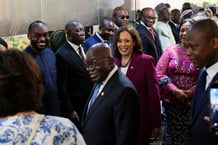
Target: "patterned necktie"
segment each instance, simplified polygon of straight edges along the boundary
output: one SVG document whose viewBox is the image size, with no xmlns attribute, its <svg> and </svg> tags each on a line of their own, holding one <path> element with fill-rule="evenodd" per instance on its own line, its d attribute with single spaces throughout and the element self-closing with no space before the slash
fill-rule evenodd
<svg viewBox="0 0 218 145">
<path fill-rule="evenodd" d="M 153 39 L 155 40 L 155 37 L 154 32 L 152 28 L 149 28 L 149 32 L 151 33 Z"/>
<path fill-rule="evenodd" d="M 84 64 L 85 62 L 85 58 L 82 52 L 82 48 L 80 47 L 78 47 L 78 52 L 82 61 L 83 61 Z"/>
<path fill-rule="evenodd" d="M 95 101 L 97 97 L 98 92 L 101 85 L 102 84 L 96 84 L 96 85 L 91 98 L 88 105 L 87 114 L 88 112 L 92 106 Z"/>
</svg>

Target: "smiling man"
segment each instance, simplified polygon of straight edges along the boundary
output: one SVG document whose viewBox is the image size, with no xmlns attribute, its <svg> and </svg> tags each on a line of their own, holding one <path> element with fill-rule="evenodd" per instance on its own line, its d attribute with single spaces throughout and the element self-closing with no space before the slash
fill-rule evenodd
<svg viewBox="0 0 218 145">
<path fill-rule="evenodd" d="M 105 17 L 101 19 L 99 27 L 99 31 L 97 32 L 93 35 L 88 38 L 84 41 L 83 46 L 86 52 L 92 45 L 93 45 L 97 43 L 107 43 L 110 47 L 112 44 L 112 38 L 114 34 L 115 25 L 111 18 L 107 17 Z"/>
<path fill-rule="evenodd" d="M 92 88 L 92 82 L 84 64 L 85 56 L 82 45 L 81 45 L 85 39 L 85 31 L 84 27 L 80 21 L 74 20 L 69 20 L 65 25 L 65 32 L 67 39 L 65 43 L 57 50 L 56 55 L 57 62 L 58 80 L 58 87 L 61 100 L 61 109 L 63 116 L 68 118 L 76 124 L 79 129 L 80 127 L 80 120 L 82 116 L 83 110 Z"/>
<path fill-rule="evenodd" d="M 200 20 L 195 23 L 190 27 L 186 37 L 187 43 L 187 48 L 186 52 L 190 59 L 196 67 L 203 68 L 201 73 L 197 84 L 195 93 L 192 104 L 191 120 L 190 125 L 190 132 L 191 130 L 190 139 L 190 145 L 218 145 L 218 136 L 214 132 L 210 131 L 209 126 L 210 123 L 205 120 L 205 116 L 209 116 L 209 109 L 210 103 L 209 99 L 210 93 L 210 89 L 212 85 L 218 82 L 218 28 L 216 24 L 213 20 L 209 19 L 204 20 Z"/>
<path fill-rule="evenodd" d="M 32 56 L 36 61 L 40 69 L 42 76 L 44 87 L 45 92 L 42 98 L 44 106 L 39 110 L 39 113 L 41 113 L 49 115 L 60 115 L 59 99 L 58 95 L 57 86 L 56 62 L 55 56 L 52 50 L 46 47 L 48 43 L 49 39 L 49 35 L 47 25 L 43 22 L 38 20 L 33 22 L 29 25 L 28 32 L 28 38 L 30 41 L 30 46 L 29 46 L 23 50 Z"/>
<path fill-rule="evenodd" d="M 146 54 L 150 55 L 155 59 L 156 63 L 157 63 L 159 59 L 162 54 L 162 49 L 158 34 L 153 27 L 154 24 L 156 20 L 156 16 L 155 12 L 152 8 L 148 7 L 141 9 L 141 19 L 140 23 L 136 28 L 139 34 L 142 41 L 143 51 Z"/>
<path fill-rule="evenodd" d="M 92 80 L 95 84 L 88 102 L 84 110 L 82 121 L 82 129 L 83 135 L 85 140 L 88 145 L 135 145 L 136 143 L 137 134 L 139 121 L 139 103 L 137 94 L 135 89 L 133 85 L 127 77 L 122 73 L 118 69 L 115 65 L 108 45 L 103 43 L 97 43 L 90 48 L 87 53 L 87 69 L 89 72 Z"/>
</svg>

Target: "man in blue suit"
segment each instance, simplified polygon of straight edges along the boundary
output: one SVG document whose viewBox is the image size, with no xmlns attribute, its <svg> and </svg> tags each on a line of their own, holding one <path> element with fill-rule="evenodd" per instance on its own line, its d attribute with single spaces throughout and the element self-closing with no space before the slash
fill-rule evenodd
<svg viewBox="0 0 218 145">
<path fill-rule="evenodd" d="M 153 25 L 154 24 L 156 19 L 155 15 L 155 11 L 151 8 L 150 8 L 146 7 L 148 8 L 143 8 L 141 12 L 141 19 L 140 23 L 136 28 L 139 33 L 140 36 L 142 41 L 143 50 L 145 54 L 152 55 L 156 62 L 156 64 L 159 59 L 162 53 L 161 43 L 160 42 L 159 37 L 156 31 L 154 30 Z M 149 31 L 152 30 L 153 30 L 153 35 L 152 37 L 152 33 Z"/>
<path fill-rule="evenodd" d="M 214 83 L 218 81 L 218 27 L 214 21 L 210 19 L 206 19 L 204 20 L 200 20 L 195 23 L 190 27 L 186 37 L 187 43 L 187 53 L 190 59 L 196 67 L 203 68 L 203 72 L 200 76 L 196 87 L 196 91 L 193 100 L 191 116 L 190 127 L 190 145 L 218 145 L 218 137 L 215 132 L 209 131 L 210 124 L 208 120 L 207 122 L 210 110 L 209 91 L 211 87 Z M 203 79 L 206 78 L 206 80 Z M 208 74 L 206 75 L 203 74 Z"/>
<path fill-rule="evenodd" d="M 110 46 L 112 45 L 112 41 L 111 39 L 114 34 L 115 25 L 111 18 L 107 17 L 105 17 L 101 19 L 99 27 L 99 31 L 97 32 L 93 35 L 86 39 L 83 43 L 83 47 L 85 50 L 85 52 L 93 45 L 97 43 L 106 43 Z"/>
</svg>

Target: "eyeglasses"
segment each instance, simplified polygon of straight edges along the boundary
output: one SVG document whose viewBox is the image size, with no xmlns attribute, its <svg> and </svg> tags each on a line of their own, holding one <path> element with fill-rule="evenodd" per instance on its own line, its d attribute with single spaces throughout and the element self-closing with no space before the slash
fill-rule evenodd
<svg viewBox="0 0 218 145">
<path fill-rule="evenodd" d="M 126 18 L 127 19 L 129 19 L 129 18 L 128 14 L 127 16 L 122 16 L 119 18 L 124 19 Z"/>
<path fill-rule="evenodd" d="M 31 35 L 35 36 L 38 40 L 39 39 L 42 37 L 47 38 L 49 37 L 49 33 L 47 32 L 43 34 L 37 33 L 32 33 Z"/>
<path fill-rule="evenodd" d="M 106 59 L 112 58 L 110 57 L 104 57 L 106 58 L 102 58 L 101 60 L 95 62 L 87 63 L 86 66 L 87 69 L 94 69 Z"/>
</svg>

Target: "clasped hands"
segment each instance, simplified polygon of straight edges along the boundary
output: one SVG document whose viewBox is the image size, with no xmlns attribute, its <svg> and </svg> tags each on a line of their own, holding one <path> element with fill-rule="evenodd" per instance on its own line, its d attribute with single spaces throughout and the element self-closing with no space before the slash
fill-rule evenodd
<svg viewBox="0 0 218 145">
<path fill-rule="evenodd" d="M 172 91 L 173 95 L 176 99 L 182 101 L 180 102 L 184 102 L 189 99 L 189 100 L 192 99 L 193 95 L 193 93 L 189 90 L 184 90 L 177 88 L 173 88 Z"/>
</svg>

